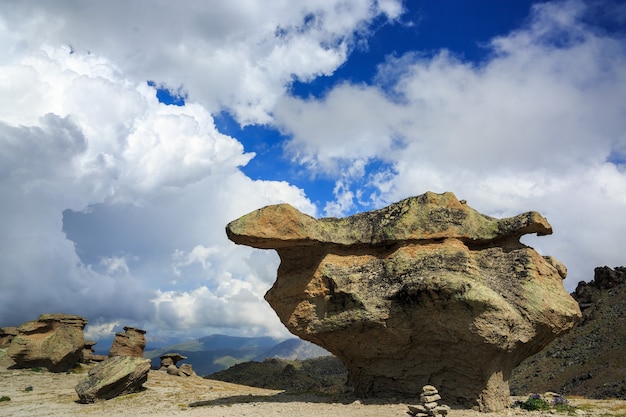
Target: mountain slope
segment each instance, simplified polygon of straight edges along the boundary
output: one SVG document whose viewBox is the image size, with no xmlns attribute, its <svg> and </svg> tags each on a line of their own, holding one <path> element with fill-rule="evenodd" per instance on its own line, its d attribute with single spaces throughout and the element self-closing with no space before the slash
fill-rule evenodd
<svg viewBox="0 0 626 417">
<path fill-rule="evenodd" d="M 180 363 L 190 363 L 197 375 L 207 375 L 230 367 L 241 362 L 252 361 L 261 361 L 267 358 L 304 359 L 329 355 L 324 349 L 305 341 L 298 339 L 288 339 L 284 341 L 268 337 L 239 337 L 220 335 L 213 335 L 153 350 L 145 351 L 143 356 L 152 360 L 152 368 L 160 366 L 160 358 L 163 354 L 176 352 L 188 358 Z"/>
<path fill-rule="evenodd" d="M 255 359 L 260 361 L 269 358 L 277 358 L 295 360 L 302 360 L 331 355 L 328 351 L 310 342 L 299 339 L 293 338 L 280 343 L 266 351 Z"/>
<path fill-rule="evenodd" d="M 325 356 L 316 358 L 298 361 L 279 359 L 267 359 L 262 362 L 247 362 L 238 364 L 228 369 L 206 376 L 205 378 L 255 387 L 262 387 L 268 389 L 286 390 L 291 392 L 314 391 L 328 393 L 340 393 L 346 391 L 347 371 L 336 356 Z"/>
<path fill-rule="evenodd" d="M 583 314 L 583 321 L 568 334 L 558 339 L 541 352 L 527 359 L 514 371 L 510 382 L 511 390 L 514 395 L 523 395 L 534 392 L 554 391 L 566 395 L 579 395 L 591 398 L 626 398 L 626 268 L 620 267 L 613 269 L 606 267 L 595 268 L 594 280 L 589 283 L 581 282 L 573 295 L 581 307 Z"/>
</svg>

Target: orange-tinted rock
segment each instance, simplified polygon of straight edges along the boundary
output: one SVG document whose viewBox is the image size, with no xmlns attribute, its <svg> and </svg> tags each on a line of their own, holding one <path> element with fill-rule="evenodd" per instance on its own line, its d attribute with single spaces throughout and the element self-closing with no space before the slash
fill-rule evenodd
<svg viewBox="0 0 626 417">
<path fill-rule="evenodd" d="M 523 234 L 533 233 L 543 235 L 552 233 L 551 225 L 539 213 L 531 212 L 499 220 L 481 214 L 451 194 L 427 194 L 406 199 L 385 208 L 340 219 L 314 219 L 285 204 L 265 207 L 230 223 L 226 230 L 229 238 L 237 243 L 264 249 L 276 249 L 281 259 L 277 280 L 265 297 L 291 333 L 321 346 L 339 357 L 346 366 L 356 394 L 363 397 L 416 396 L 424 385 L 435 384 L 446 401 L 489 411 L 499 410 L 509 405 L 508 379 L 513 368 L 575 325 L 581 317 L 578 305 L 564 289 L 562 281 L 566 274 L 565 266 L 551 257 L 544 257 L 518 241 Z"/>
</svg>

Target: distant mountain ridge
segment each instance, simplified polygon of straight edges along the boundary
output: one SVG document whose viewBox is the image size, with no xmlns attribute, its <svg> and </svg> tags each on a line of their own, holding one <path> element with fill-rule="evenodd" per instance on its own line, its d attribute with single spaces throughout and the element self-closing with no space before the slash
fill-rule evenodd
<svg viewBox="0 0 626 417">
<path fill-rule="evenodd" d="M 226 369 L 238 363 L 249 361 L 261 361 L 267 358 L 298 359 L 302 360 L 316 357 L 330 355 L 327 351 L 309 342 L 294 338 L 285 340 L 268 337 L 242 337 L 222 335 L 211 335 L 208 336 L 144 352 L 144 357 L 152 360 L 152 367 L 157 368 L 160 363 L 160 358 L 163 354 L 175 352 L 188 357 L 180 363 L 190 363 L 197 375 L 206 375 Z"/>
</svg>

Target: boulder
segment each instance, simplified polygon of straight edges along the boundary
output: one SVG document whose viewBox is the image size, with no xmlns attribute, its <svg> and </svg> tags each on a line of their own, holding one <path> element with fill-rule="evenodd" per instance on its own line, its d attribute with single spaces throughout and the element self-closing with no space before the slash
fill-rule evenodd
<svg viewBox="0 0 626 417">
<path fill-rule="evenodd" d="M 179 375 L 183 376 L 196 376 L 195 370 L 194 372 L 192 366 L 192 365 L 187 363 L 186 364 L 182 364 L 179 369 L 180 373 Z"/>
<path fill-rule="evenodd" d="M 525 234 L 549 235 L 553 232 L 549 222 L 536 211 L 509 218 L 497 219 L 481 214 L 450 193 L 430 193 L 406 199 L 382 209 L 342 218 L 315 219 L 286 204 L 273 205 L 252 212 L 228 224 L 225 232 L 236 243 L 263 249 L 276 249 L 281 259 L 276 281 L 265 297 L 286 327 L 295 335 L 319 345 L 339 357 L 346 366 L 355 394 L 362 397 L 413 397 L 427 384 L 439 386 L 439 393 L 451 403 L 487 411 L 498 411 L 509 405 L 508 379 L 513 368 L 574 326 L 582 318 L 578 304 L 564 289 L 565 266 L 551 257 L 544 257 L 518 240 Z"/>
<path fill-rule="evenodd" d="M 0 348 L 4 348 L 9 346 L 13 338 L 18 334 L 17 327 L 14 327 L 8 326 L 6 327 L 0 327 Z"/>
<path fill-rule="evenodd" d="M 177 366 L 175 365 L 171 364 L 173 365 L 168 365 L 165 369 L 168 374 L 171 375 L 176 376 L 180 376 L 180 372 Z"/>
<path fill-rule="evenodd" d="M 124 329 L 124 333 L 119 332 L 115 334 L 115 337 L 111 348 L 109 352 L 109 357 L 120 356 L 142 357 L 144 349 L 146 345 L 145 335 L 146 331 L 144 330 L 126 326 Z"/>
<path fill-rule="evenodd" d="M 38 319 L 20 325 L 17 329 L 18 334 L 14 336 L 7 350 L 7 354 L 16 364 L 17 368 L 41 367 L 53 372 L 65 372 L 81 360 L 83 348 L 85 344 L 83 330 L 88 320 L 79 316 L 63 314 L 42 314 Z"/>
<path fill-rule="evenodd" d="M 116 356 L 99 363 L 90 370 L 87 377 L 76 385 L 75 389 L 79 397 L 81 403 L 91 403 L 101 400 L 105 400 L 139 391 L 147 380 L 150 367 L 150 360 L 146 359 L 129 356 Z"/>
</svg>

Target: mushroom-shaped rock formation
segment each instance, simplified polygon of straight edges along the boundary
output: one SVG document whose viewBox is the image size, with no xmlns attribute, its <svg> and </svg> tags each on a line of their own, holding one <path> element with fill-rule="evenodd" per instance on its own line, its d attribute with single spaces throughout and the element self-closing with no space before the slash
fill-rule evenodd
<svg viewBox="0 0 626 417">
<path fill-rule="evenodd" d="M 448 402 L 495 412 L 509 405 L 508 379 L 513 368 L 574 326 L 582 318 L 577 302 L 564 290 L 565 266 L 551 257 L 544 257 L 518 240 L 525 233 L 552 234 L 551 226 L 539 213 L 531 212 L 504 219 L 491 218 L 476 211 L 450 193 L 429 193 L 406 199 L 382 209 L 342 218 L 315 219 L 286 204 L 269 206 L 250 213 L 228 224 L 225 232 L 234 243 L 265 249 L 276 249 L 281 259 L 276 281 L 265 297 L 287 328 L 295 335 L 319 345 L 338 356 L 346 366 L 355 394 L 364 397 L 414 396 L 427 384 L 435 385 Z"/>
<path fill-rule="evenodd" d="M 187 359 L 187 357 L 182 355 L 178 353 L 168 353 L 161 356 L 160 357 L 160 368 L 166 368 L 171 365 L 177 366 L 177 363 L 181 360 Z"/>
</svg>

